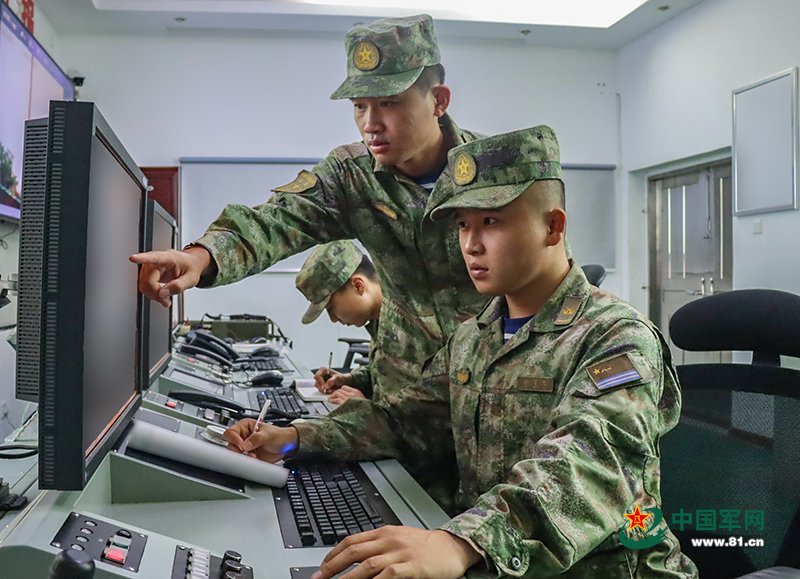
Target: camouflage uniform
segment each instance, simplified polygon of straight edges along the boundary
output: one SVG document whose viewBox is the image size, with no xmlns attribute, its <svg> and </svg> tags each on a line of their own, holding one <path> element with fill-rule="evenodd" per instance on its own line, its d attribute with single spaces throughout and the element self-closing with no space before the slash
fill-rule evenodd
<svg viewBox="0 0 800 579">
<path fill-rule="evenodd" d="M 433 460 L 448 459 L 442 433 L 450 429 L 459 478 L 454 512 L 462 511 L 441 528 L 471 542 L 483 555 L 490 574 L 523 577 L 565 576 L 594 579 L 625 578 L 697 577 L 693 563 L 681 553 L 677 540 L 667 529 L 665 539 L 651 548 L 631 549 L 622 544 L 618 534 L 637 504 L 641 510 L 661 507 L 659 439 L 679 421 L 681 396 L 669 349 L 659 331 L 636 310 L 613 295 L 590 285 L 579 266 L 572 261 L 568 274 L 534 317 L 504 343 L 502 317 L 508 313 L 504 296 L 493 299 L 477 317 L 464 323 L 426 368 L 420 388 L 398 393 L 392 407 L 378 408 L 362 430 L 372 449 L 346 430 L 330 432 L 350 436 L 355 448 L 335 455 L 361 459 L 374 455 L 400 456 L 410 445 L 405 439 L 437 440 L 430 448 Z M 558 144 L 550 128 L 537 127 L 466 144 L 450 151 L 447 172 L 454 181 L 455 193 L 432 213 L 436 219 L 459 207 L 488 208 L 502 207 L 519 196 L 535 180 L 561 178 Z M 301 454 L 309 432 L 298 423 Z M 443 414 L 449 406 L 450 422 Z"/>
<path fill-rule="evenodd" d="M 376 384 L 373 380 L 371 369 L 372 360 L 374 359 L 375 347 L 375 341 L 378 325 L 378 320 L 371 320 L 364 326 L 370 336 L 369 363 L 352 369 L 350 373 L 352 377 L 350 386 L 359 390 L 368 398 L 374 398 Z"/>
<path fill-rule="evenodd" d="M 311 303 L 302 319 L 302 324 L 308 324 L 316 320 L 325 309 L 333 293 L 342 288 L 357 270 L 362 261 L 363 254 L 350 240 L 341 240 L 318 246 L 307 258 L 296 278 L 296 287 Z M 365 365 L 351 372 L 352 377 L 351 386 L 360 390 L 367 398 L 371 398 L 374 390 L 369 365 Z M 376 320 L 370 320 L 365 326 L 374 341 L 377 325 Z M 370 358 L 372 358 L 373 343 L 371 344 Z"/>
<path fill-rule="evenodd" d="M 417 383 L 423 362 L 437 352 L 460 322 L 476 314 L 488 301 L 473 288 L 461 256 L 456 232 L 452 227 L 425 219 L 427 208 L 448 195 L 446 185 L 440 178 L 431 194 L 393 167 L 378 165 L 363 142 L 339 147 L 310 171 L 302 171 L 295 181 L 277 189 L 267 203 L 253 208 L 230 204 L 197 243 L 208 249 L 219 271 L 214 279 L 201 279 L 200 288 L 229 284 L 264 270 L 276 262 L 315 245 L 339 239 L 359 239 L 370 254 L 382 282 L 383 300 L 372 370 L 385 391 L 395 391 L 404 385 Z M 439 63 L 439 53 L 429 16 L 385 20 L 352 30 L 347 36 L 348 80 L 334 93 L 334 98 L 396 94 L 412 85 L 424 67 Z M 453 146 L 476 139 L 479 135 L 459 129 L 447 114 L 439 120 L 445 141 Z M 363 48 L 373 50 L 374 59 L 359 60 Z"/>
<path fill-rule="evenodd" d="M 283 259 L 315 245 L 339 239 L 359 239 L 372 258 L 382 285 L 383 299 L 371 367 L 374 383 L 380 384 L 383 398 L 417 386 L 424 362 L 434 355 L 461 322 L 478 313 L 488 300 L 474 289 L 461 256 L 457 231 L 449 224 L 435 223 L 426 218 L 430 209 L 450 194 L 448 179 L 439 178 L 431 194 L 394 167 L 379 165 L 362 142 L 336 148 L 311 171 L 302 171 L 291 184 L 277 188 L 267 203 L 253 208 L 230 204 L 197 243 L 208 249 L 219 271 L 214 279 L 202 279 L 198 287 L 210 287 L 231 283 L 257 273 Z M 404 91 L 416 81 L 424 67 L 439 64 L 440 57 L 430 16 L 381 20 L 349 32 L 345 40 L 348 62 L 348 77 L 332 98 L 387 96 Z M 351 398 L 330 415 L 334 425 L 328 419 L 305 425 L 305 450 L 327 451 L 350 443 L 349 437 L 328 436 L 340 426 L 357 431 L 377 413 L 372 401 Z M 435 496 L 444 501 L 452 501 L 454 460 L 445 476 L 447 491 L 436 490 L 441 478 L 433 475 L 437 462 L 427 465 L 424 445 L 399 456 L 404 466 Z M 446 113 L 439 121 L 445 143 L 452 147 L 480 138 L 479 134 L 461 130 Z M 401 397 L 414 396 L 405 391 Z"/>
</svg>

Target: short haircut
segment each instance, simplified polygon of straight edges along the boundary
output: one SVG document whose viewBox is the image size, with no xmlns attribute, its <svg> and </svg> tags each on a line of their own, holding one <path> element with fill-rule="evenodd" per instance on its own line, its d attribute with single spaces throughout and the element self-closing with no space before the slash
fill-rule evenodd
<svg viewBox="0 0 800 579">
<path fill-rule="evenodd" d="M 548 201 L 563 210 L 566 210 L 566 203 L 565 186 L 563 181 L 559 179 L 547 179 L 538 181 L 541 185 L 541 187 L 537 193 L 541 199 Z"/>
<path fill-rule="evenodd" d="M 425 67 L 413 86 L 415 87 L 424 94 L 428 92 L 433 87 L 444 83 L 445 79 L 445 70 L 442 64 L 438 64 Z"/>
<path fill-rule="evenodd" d="M 379 279 L 378 275 L 374 266 L 368 255 L 364 254 L 362 257 L 361 262 L 355 271 L 353 275 L 357 274 L 362 275 L 374 283 L 378 283 Z"/>
</svg>

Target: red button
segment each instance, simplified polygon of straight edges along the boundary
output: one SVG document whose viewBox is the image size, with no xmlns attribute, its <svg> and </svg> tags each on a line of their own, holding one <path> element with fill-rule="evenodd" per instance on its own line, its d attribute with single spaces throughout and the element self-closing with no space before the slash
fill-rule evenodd
<svg viewBox="0 0 800 579">
<path fill-rule="evenodd" d="M 124 564 L 126 556 L 124 552 L 119 550 L 111 549 L 107 549 L 103 556 L 105 558 L 120 564 Z"/>
<path fill-rule="evenodd" d="M 172 408 L 176 408 L 176 402 L 170 400 L 166 402 L 166 406 Z"/>
</svg>

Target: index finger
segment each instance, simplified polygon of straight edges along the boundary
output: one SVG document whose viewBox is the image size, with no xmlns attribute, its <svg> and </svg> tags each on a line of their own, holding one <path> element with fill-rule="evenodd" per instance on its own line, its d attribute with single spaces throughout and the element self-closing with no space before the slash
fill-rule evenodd
<svg viewBox="0 0 800 579">
<path fill-rule="evenodd" d="M 149 251 L 151 252 L 138 253 L 130 256 L 129 260 L 134 263 L 141 264 L 148 263 L 160 265 L 171 265 L 175 263 L 175 259 L 170 252 L 162 251 Z"/>
</svg>

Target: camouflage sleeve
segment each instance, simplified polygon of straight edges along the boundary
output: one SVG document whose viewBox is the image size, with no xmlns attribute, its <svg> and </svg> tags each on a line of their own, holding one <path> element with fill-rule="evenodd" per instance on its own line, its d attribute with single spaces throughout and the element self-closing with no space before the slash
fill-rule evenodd
<svg viewBox="0 0 800 579">
<path fill-rule="evenodd" d="M 409 461 L 411 456 L 419 457 L 426 454 L 432 436 L 450 431 L 450 414 L 449 391 L 447 376 L 447 349 L 443 349 L 429 361 L 418 385 L 405 387 L 394 394 L 384 397 L 379 401 L 360 399 L 349 399 L 326 417 L 317 420 L 292 422 L 299 432 L 299 446 L 298 459 L 319 459 L 351 461 L 390 458 Z M 419 420 L 419 416 L 425 416 L 427 420 Z"/>
<path fill-rule="evenodd" d="M 351 372 L 352 377 L 351 386 L 361 391 L 367 398 L 371 398 L 373 393 L 372 380 L 372 376 L 369 364 L 358 367 Z"/>
<path fill-rule="evenodd" d="M 548 431 L 533 446 L 532 456 L 514 464 L 507 480 L 480 496 L 475 505 L 442 526 L 444 530 L 469 539 L 488 555 L 500 575 L 540 577 L 558 574 L 569 568 L 607 539 L 613 542 L 635 500 L 643 500 L 650 505 L 660 505 L 658 474 L 657 443 L 662 424 L 659 408 L 663 387 L 660 343 L 652 330 L 641 321 L 625 319 L 616 322 L 599 337 L 588 342 L 580 363 L 557 402 Z M 630 382 L 600 389 L 589 376 L 589 367 L 627 354 L 641 377 Z"/>
<path fill-rule="evenodd" d="M 350 213 L 340 178 L 343 169 L 340 161 L 332 154 L 309 171 L 302 171 L 296 180 L 278 191 L 264 204 L 252 207 L 234 204 L 228 205 L 200 239 L 194 243 L 208 249 L 219 270 L 214 280 L 202 280 L 198 287 L 212 287 L 231 283 L 260 272 L 283 259 L 316 245 L 336 240 L 355 237 L 347 217 Z"/>
</svg>

